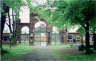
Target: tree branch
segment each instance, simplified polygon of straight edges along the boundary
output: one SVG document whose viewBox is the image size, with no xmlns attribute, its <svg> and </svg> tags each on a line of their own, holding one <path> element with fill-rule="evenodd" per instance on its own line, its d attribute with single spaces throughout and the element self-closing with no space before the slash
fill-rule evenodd
<svg viewBox="0 0 96 61">
<path fill-rule="evenodd" d="M 66 8 L 66 6 L 64 7 L 57 7 L 60 8 Z"/>
<path fill-rule="evenodd" d="M 6 21 L 6 25 L 9 26 L 7 22 Z"/>
<path fill-rule="evenodd" d="M 86 29 L 86 26 L 82 24 L 81 25 Z"/>
<path fill-rule="evenodd" d="M 11 22 L 10 16 L 8 11 L 9 23 L 9 28 L 11 33 L 12 33 Z"/>
</svg>

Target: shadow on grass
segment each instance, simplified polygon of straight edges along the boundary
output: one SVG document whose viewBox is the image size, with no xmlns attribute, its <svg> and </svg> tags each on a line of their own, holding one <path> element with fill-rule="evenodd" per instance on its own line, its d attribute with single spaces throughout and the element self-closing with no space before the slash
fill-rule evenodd
<svg viewBox="0 0 96 61">
<path fill-rule="evenodd" d="M 10 52 L 6 49 L 1 49 L 1 55 L 3 55 L 8 53 Z"/>
</svg>

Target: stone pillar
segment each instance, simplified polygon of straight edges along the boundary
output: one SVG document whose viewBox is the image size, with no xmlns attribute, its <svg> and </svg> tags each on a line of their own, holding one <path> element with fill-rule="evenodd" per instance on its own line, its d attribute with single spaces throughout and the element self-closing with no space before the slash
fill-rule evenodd
<svg viewBox="0 0 96 61">
<path fill-rule="evenodd" d="M 76 43 L 76 32 L 73 36 L 73 43 Z"/>
<path fill-rule="evenodd" d="M 35 17 L 33 12 L 31 15 L 30 13 L 30 26 L 29 30 L 30 28 L 29 35 L 29 45 L 34 45 L 34 30 L 33 32 L 34 26 L 35 21 L 34 23 L 34 21 Z M 33 34 L 33 35 L 32 36 L 32 34 Z"/>
<path fill-rule="evenodd" d="M 60 44 L 64 44 L 64 32 L 62 31 L 60 31 Z"/>
<path fill-rule="evenodd" d="M 64 33 L 64 42 L 66 45 L 67 41 L 67 37 Z"/>
<path fill-rule="evenodd" d="M 59 31 L 60 33 L 60 43 L 61 45 L 67 43 L 66 38 L 67 40 L 67 36 L 64 34 L 67 32 L 63 31 Z"/>
<path fill-rule="evenodd" d="M 51 32 L 48 32 L 47 35 L 47 42 L 48 46 L 50 44 L 52 44 L 51 37 Z"/>
<path fill-rule="evenodd" d="M 29 41 L 29 45 L 34 45 L 34 33 L 33 32 L 29 34 L 29 38 L 30 36 Z"/>
<path fill-rule="evenodd" d="M 48 25 L 51 24 L 47 22 L 46 25 L 47 25 L 46 30 L 47 28 L 47 42 L 48 46 L 50 44 L 52 44 L 52 38 L 51 40 L 52 35 L 51 37 L 52 33 L 51 34 L 52 30 L 52 28 Z"/>
<path fill-rule="evenodd" d="M 17 36 L 16 45 L 18 40 L 18 43 L 22 44 L 21 43 L 21 32 L 19 32 L 18 31 Z"/>
<path fill-rule="evenodd" d="M 21 26 L 17 25 L 18 29 L 16 39 L 15 43 L 17 44 L 17 40 L 18 42 L 19 43 L 21 44 Z M 21 21 L 19 18 L 18 24 L 22 22 Z"/>
<path fill-rule="evenodd" d="M 16 45 L 17 43 L 18 40 L 18 43 L 22 44 L 21 43 L 21 28 L 19 27 L 17 32 L 17 36 Z"/>
</svg>

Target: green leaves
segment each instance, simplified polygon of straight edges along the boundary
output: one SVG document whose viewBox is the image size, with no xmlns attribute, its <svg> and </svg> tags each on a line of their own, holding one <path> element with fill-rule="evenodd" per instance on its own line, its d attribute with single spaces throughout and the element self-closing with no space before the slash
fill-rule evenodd
<svg viewBox="0 0 96 61">
<path fill-rule="evenodd" d="M 7 15 L 7 13 L 2 14 L 5 15 Z"/>
<path fill-rule="evenodd" d="M 50 0 L 47 0 L 47 4 L 46 2 L 47 5 L 44 5 L 38 6 L 30 10 L 31 11 L 35 13 L 39 13 L 37 14 L 39 15 L 47 21 L 50 22 L 51 25 L 55 26 L 60 30 L 67 29 L 71 29 L 69 28 L 74 27 L 78 25 L 80 28 L 76 31 L 83 35 L 85 32 L 84 26 L 86 25 L 86 20 L 87 22 L 86 18 L 89 17 L 90 21 L 89 25 L 90 23 L 90 28 L 92 28 L 96 27 L 95 22 L 96 24 L 96 17 L 95 12 L 96 14 L 95 10 L 96 12 L 95 6 L 96 8 L 95 3 L 94 1 L 89 2 L 89 0 L 88 1 L 84 0 L 80 1 L 79 0 L 75 1 L 71 0 L 54 0 L 52 5 L 51 3 L 50 5 Z M 51 10 L 54 9 L 54 11 Z"/>
<path fill-rule="evenodd" d="M 95 4 L 93 0 L 92 2 L 86 1 L 69 1 L 69 2 L 65 4 L 60 3 L 56 4 L 59 5 L 57 7 L 58 9 L 61 14 L 62 15 L 58 14 L 59 18 L 61 18 L 63 20 L 59 22 L 59 25 L 62 26 L 62 24 L 66 24 L 66 26 L 68 27 L 69 26 L 73 27 L 72 26 L 78 25 L 85 26 L 86 24 L 86 20 L 87 22 L 86 18 L 87 16 L 90 20 L 90 27 L 96 27 L 95 25 L 96 21 L 95 23 L 96 19 L 95 21 L 91 21 L 95 19 L 90 19 L 95 17 L 94 16 L 96 17 L 96 15 L 94 15 L 94 14 L 96 10 L 94 7 L 95 7 L 94 3 Z M 83 29 L 84 27 L 81 28 L 81 26 L 78 30 L 78 32 L 82 33 L 83 34 L 85 33 L 82 31 L 86 29 Z M 55 15 L 53 18 L 57 18 Z M 58 11 L 55 11 L 55 13 L 58 12 Z M 67 24 L 68 22 L 70 25 Z M 62 2 L 66 3 L 63 1 L 62 1 Z M 61 19 L 57 20 L 59 21 Z M 61 2 L 60 0 L 59 2 Z M 54 21 L 55 23 L 55 20 Z"/>
<path fill-rule="evenodd" d="M 37 16 L 34 17 L 39 21 L 40 21 L 40 18 Z"/>
<path fill-rule="evenodd" d="M 19 13 L 17 12 L 21 11 L 20 8 L 24 6 L 28 6 L 31 5 L 31 0 L 24 0 L 26 1 L 22 0 L 6 0 L 2 1 L 10 8 L 13 8 L 11 9 L 15 12 L 17 17 L 19 16 Z"/>
<path fill-rule="evenodd" d="M 76 32 L 83 36 L 85 35 L 85 29 L 81 26 Z"/>
</svg>

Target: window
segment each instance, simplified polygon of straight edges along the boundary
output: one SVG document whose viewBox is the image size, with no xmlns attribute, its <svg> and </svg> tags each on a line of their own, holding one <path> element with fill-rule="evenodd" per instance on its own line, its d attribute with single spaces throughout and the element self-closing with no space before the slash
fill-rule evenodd
<svg viewBox="0 0 96 61">
<path fill-rule="evenodd" d="M 72 35 L 68 35 L 68 39 L 72 39 Z"/>
<path fill-rule="evenodd" d="M 70 40 L 66 40 L 69 42 L 70 42 Z"/>
<path fill-rule="evenodd" d="M 73 38 L 74 40 L 76 36 L 74 34 Z"/>
<path fill-rule="evenodd" d="M 80 42 L 80 36 L 76 36 L 76 41 L 79 42 Z"/>
<path fill-rule="evenodd" d="M 4 41 L 8 41 L 9 40 L 9 36 L 4 36 L 3 39 Z"/>
<path fill-rule="evenodd" d="M 73 36 L 72 35 L 68 35 L 67 40 L 67 42 L 73 43 Z"/>
</svg>

